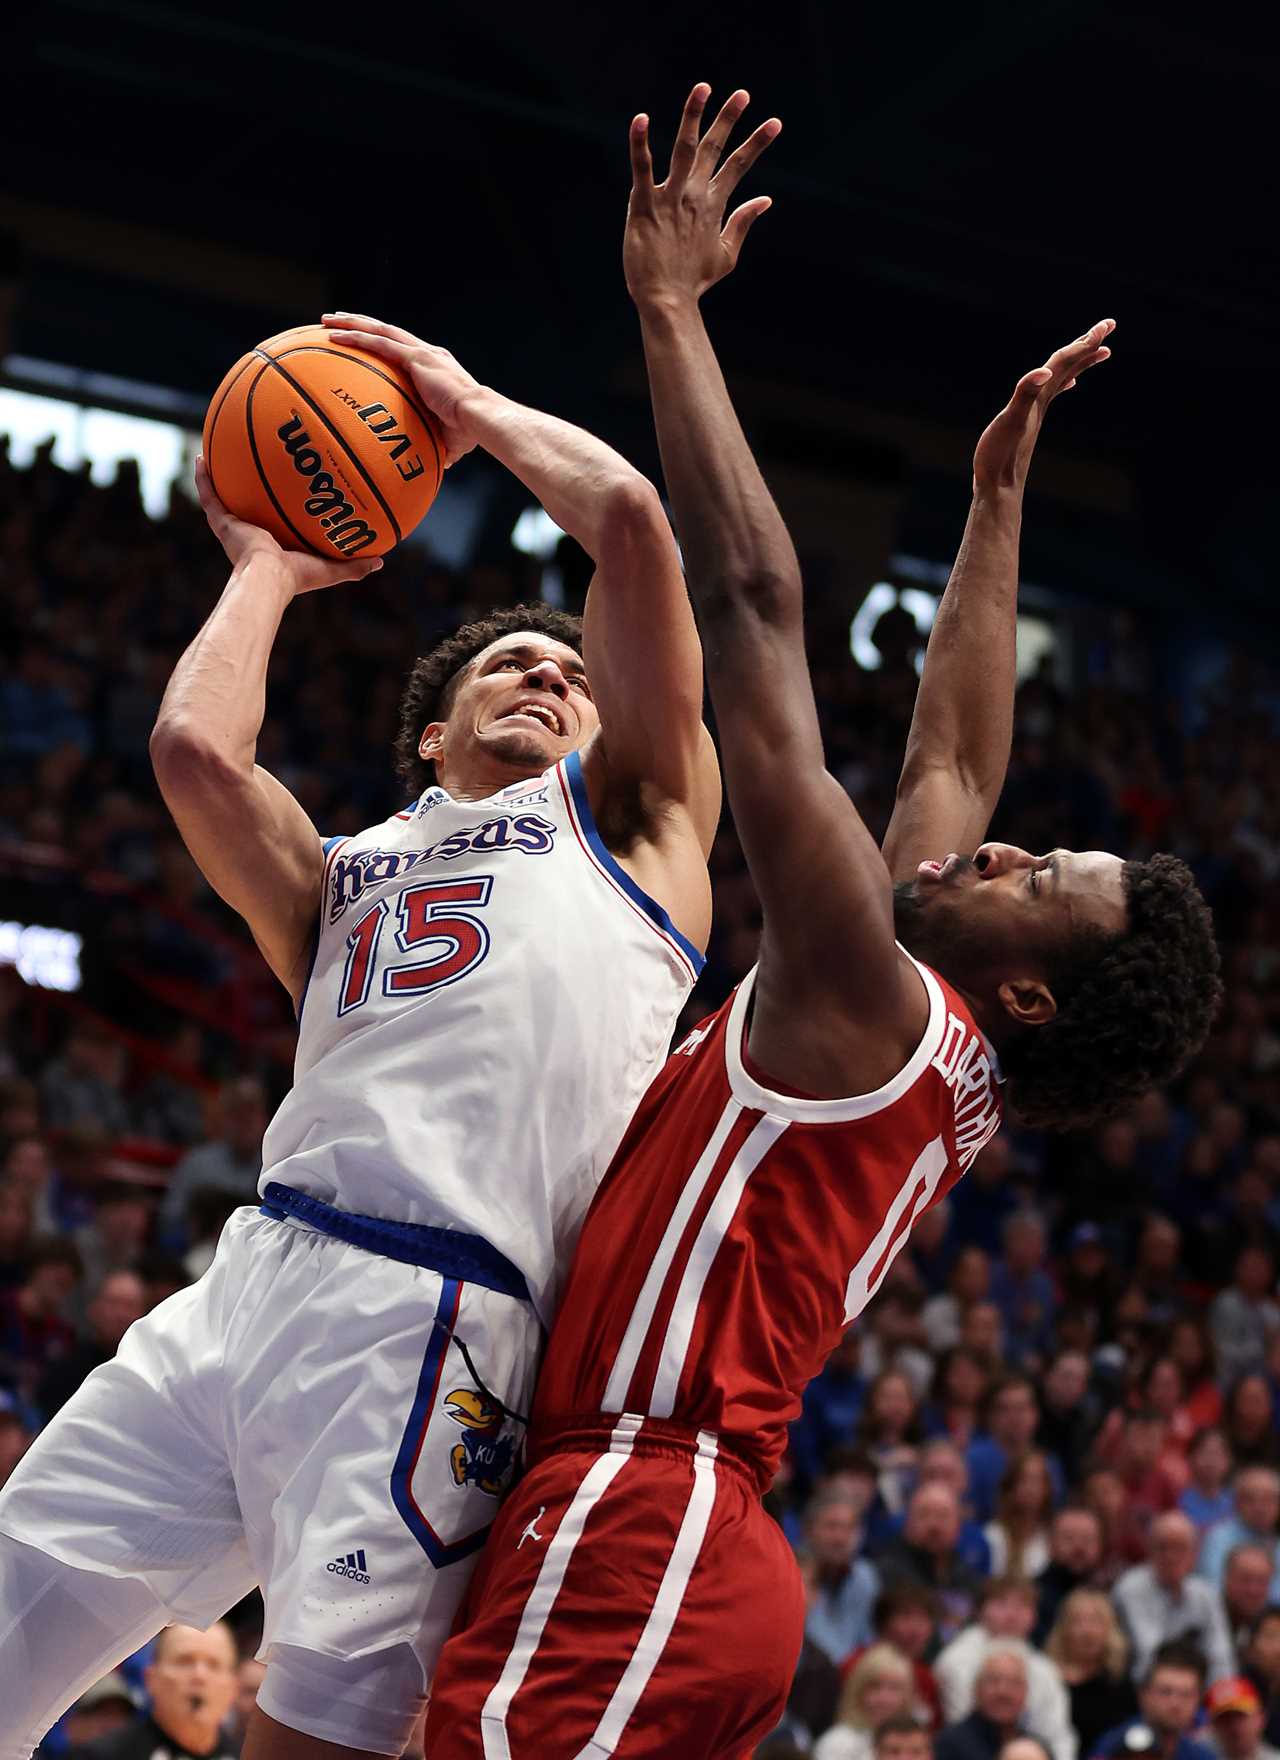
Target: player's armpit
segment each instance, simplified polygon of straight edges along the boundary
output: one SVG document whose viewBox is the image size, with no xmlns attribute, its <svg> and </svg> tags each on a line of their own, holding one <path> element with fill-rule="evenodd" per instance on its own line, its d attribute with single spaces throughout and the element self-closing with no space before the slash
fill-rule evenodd
<svg viewBox="0 0 1280 1760">
<path fill-rule="evenodd" d="M 305 811 L 281 783 L 258 765 L 248 775 L 203 743 L 170 730 L 152 737 L 151 754 L 158 785 L 189 852 L 212 888 L 243 917 L 271 970 L 296 1001 L 304 984 L 319 904 L 322 863 L 321 838 Z"/>
</svg>

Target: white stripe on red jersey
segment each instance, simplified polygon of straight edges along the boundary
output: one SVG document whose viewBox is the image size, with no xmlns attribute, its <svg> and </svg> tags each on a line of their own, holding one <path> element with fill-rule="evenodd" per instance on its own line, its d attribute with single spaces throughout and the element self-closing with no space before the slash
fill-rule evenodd
<svg viewBox="0 0 1280 1760">
<path fill-rule="evenodd" d="M 763 1484 L 770 1480 L 805 1388 L 841 1335 L 878 1289 L 918 1216 L 947 1192 L 998 1127 L 1001 1115 L 998 1063 L 962 998 L 929 968 L 916 964 L 929 1001 L 929 1021 L 915 1051 L 895 1078 L 871 1094 L 835 1100 L 808 1099 L 772 1092 L 752 1075 L 742 1055 L 755 973 L 676 1050 L 640 1104 L 588 1215 L 538 1387 L 532 1449 L 551 1432 L 605 1421 L 602 1414 L 628 1413 L 666 1419 L 720 1436 L 749 1457 Z"/>
</svg>

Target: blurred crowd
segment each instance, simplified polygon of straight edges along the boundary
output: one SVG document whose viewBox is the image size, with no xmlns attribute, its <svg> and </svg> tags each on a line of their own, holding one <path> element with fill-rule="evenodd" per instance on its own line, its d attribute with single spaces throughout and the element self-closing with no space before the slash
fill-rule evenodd
<svg viewBox="0 0 1280 1760">
<path fill-rule="evenodd" d="M 806 1642 L 785 1722 L 761 1752 L 851 1760 L 1070 1760 L 1159 1749 L 1164 1760 L 1280 1760 L 1280 1597 L 1280 770 L 1268 760 L 1280 727 L 1280 672 L 1241 652 L 1195 698 L 1169 696 L 1143 643 L 1119 624 L 1066 686 L 1048 663 L 1019 688 L 1013 761 L 994 833 L 1029 848 L 1173 849 L 1190 863 L 1216 912 L 1228 1000 L 1207 1049 L 1176 1086 L 1095 1131 L 1053 1140 L 1010 1127 L 986 1148 L 952 1198 L 924 1218 L 870 1309 L 810 1387 L 770 1504 L 799 1556 L 810 1599 Z M 0 966 L 0 1478 L 138 1315 L 203 1272 L 230 1209 L 255 1199 L 263 1127 L 288 1080 L 292 1021 L 240 927 L 204 886 L 169 823 L 150 776 L 146 742 L 172 663 L 215 599 L 226 570 L 198 512 L 179 494 L 167 519 L 148 519 L 127 468 L 108 489 L 55 467 L 46 451 L 20 473 L 0 456 L 0 917 L 78 924 L 86 936 L 84 987 L 69 995 L 40 989 Z M 368 584 L 310 596 L 287 615 L 274 660 L 260 758 L 297 795 L 323 834 L 361 828 L 398 807 L 389 758 L 399 688 L 412 656 L 467 616 L 538 593 L 540 563 L 516 554 L 458 576 L 406 550 Z M 819 602 L 811 615 L 815 680 L 833 768 L 879 831 L 887 820 L 915 688 L 915 628 L 891 611 L 875 632 L 883 664 L 865 673 L 848 656 L 848 608 Z M 232 1753 L 257 1681 L 253 1602 L 207 1636 L 174 1630 L 96 1687 L 48 1740 L 50 1755 L 165 1720 L 170 1683 L 206 1679 L 223 1728 L 210 1752 Z M 754 959 L 759 909 L 728 823 L 714 848 L 716 929 L 688 1020 L 717 1005 Z"/>
</svg>

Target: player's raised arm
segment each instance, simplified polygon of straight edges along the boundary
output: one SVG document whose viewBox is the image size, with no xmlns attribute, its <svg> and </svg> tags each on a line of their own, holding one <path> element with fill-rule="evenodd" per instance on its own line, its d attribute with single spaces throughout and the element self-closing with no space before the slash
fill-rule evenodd
<svg viewBox="0 0 1280 1760">
<path fill-rule="evenodd" d="M 663 465 L 702 635 L 730 802 L 765 913 L 753 1043 L 774 995 L 788 994 L 792 1044 L 811 1029 L 821 1048 L 804 1055 L 800 1086 L 824 1071 L 832 1093 L 849 1092 L 851 1079 L 870 1089 L 894 1074 L 923 1029 L 927 1009 L 923 986 L 895 946 L 890 878 L 880 852 L 843 789 L 827 772 L 804 648 L 801 580 L 792 544 L 740 427 L 699 313 L 699 297 L 734 266 L 746 232 L 770 203 L 757 197 L 723 217 L 739 180 L 781 128 L 771 119 L 720 164 L 730 132 L 748 102 L 746 92 L 734 93 L 704 135 L 699 128 L 709 89 L 698 85 L 686 105 L 666 182 L 654 182 L 645 116 L 631 125 L 633 181 L 624 252 L 628 287 L 639 311 Z M 769 1049 L 769 1068 L 779 1081 L 798 1067 L 784 1034 Z"/>
<path fill-rule="evenodd" d="M 158 785 L 187 847 L 211 886 L 245 919 L 271 969 L 297 1001 L 303 984 L 318 908 L 322 861 L 320 839 L 307 814 L 281 783 L 255 763 L 256 742 L 263 722 L 268 659 L 285 609 L 296 595 L 346 580 L 361 579 L 381 566 L 379 560 L 336 562 L 283 550 L 268 534 L 230 515 L 218 502 L 202 460 L 196 466 L 201 504 L 232 565 L 232 573 L 214 611 L 174 668 L 151 738 L 150 751 Z"/>
<path fill-rule="evenodd" d="M 720 788 L 714 749 L 702 723 L 702 658 L 676 546 L 659 498 L 649 481 L 606 443 L 565 421 L 515 402 L 478 383 L 445 351 L 375 319 L 330 313 L 324 318 L 338 340 L 392 360 L 411 372 L 419 392 L 443 423 L 450 461 L 477 444 L 519 477 L 555 522 L 578 541 L 596 564 L 584 614 L 584 661 L 601 720 L 600 749 L 583 752 L 591 793 L 639 791 L 647 817 L 659 822 L 670 805 L 685 810 L 704 852 L 709 850 L 719 816 Z"/>
<path fill-rule="evenodd" d="M 961 546 L 932 630 L 893 813 L 884 843 L 885 859 L 896 882 L 911 880 L 921 861 L 972 850 L 982 842 L 1003 785 L 1010 750 L 1016 682 L 1015 651 L 1020 526 L 1026 479 L 1048 405 L 1092 366 L 1110 357 L 1106 339 L 1115 327 L 1110 319 L 1101 321 L 1020 380 L 1009 403 L 982 433 L 974 456 L 973 499 Z"/>
</svg>

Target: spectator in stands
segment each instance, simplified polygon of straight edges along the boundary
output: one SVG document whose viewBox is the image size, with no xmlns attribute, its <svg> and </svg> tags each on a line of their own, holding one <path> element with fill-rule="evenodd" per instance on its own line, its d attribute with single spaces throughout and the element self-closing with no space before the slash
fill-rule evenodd
<svg viewBox="0 0 1280 1760">
<path fill-rule="evenodd" d="M 1037 1435 L 1038 1445 L 1058 1461 L 1068 1485 L 1076 1482 L 1102 1422 L 1103 1410 L 1090 1385 L 1089 1360 L 1084 1351 L 1070 1349 L 1058 1351 L 1049 1364 L 1042 1386 L 1041 1415 Z"/>
<path fill-rule="evenodd" d="M 933 1745 L 928 1729 L 913 1717 L 900 1715 L 887 1720 L 874 1731 L 873 1750 L 874 1760 L 933 1760 Z"/>
<path fill-rule="evenodd" d="M 83 1262 L 85 1290 L 91 1294 L 110 1273 L 132 1268 L 145 1250 L 151 1225 L 153 1206 L 148 1189 L 126 1180 L 107 1177 L 96 1196 L 93 1221 L 76 1231 L 75 1239 Z"/>
<path fill-rule="evenodd" d="M 963 1345 L 956 1345 L 947 1349 L 939 1356 L 932 1381 L 930 1398 L 922 1414 L 925 1433 L 931 1436 L 945 1437 L 962 1449 L 967 1449 L 979 1427 L 991 1377 L 984 1359 Z"/>
<path fill-rule="evenodd" d="M 1235 1546 L 1251 1541 L 1264 1549 L 1274 1562 L 1271 1600 L 1280 1602 L 1280 1543 L 1277 1539 L 1277 1525 L 1280 1521 L 1280 1474 L 1273 1467 L 1247 1466 L 1237 1470 L 1233 1485 L 1234 1513 L 1210 1529 L 1203 1542 L 1198 1568 L 1200 1574 L 1216 1585 L 1221 1585 L 1228 1556 Z"/>
<path fill-rule="evenodd" d="M 0 1162 L 0 1179 L 6 1189 L 18 1190 L 29 1204 L 32 1223 L 41 1232 L 49 1232 L 56 1226 L 51 1213 L 48 1189 L 54 1169 L 44 1137 L 35 1133 L 27 1133 L 10 1139 Z"/>
<path fill-rule="evenodd" d="M 1274 1259 L 1268 1249 L 1251 1243 L 1241 1248 L 1235 1259 L 1233 1283 L 1214 1298 L 1208 1314 L 1222 1382 L 1229 1386 L 1241 1376 L 1264 1369 L 1270 1336 L 1280 1329 L 1280 1308 L 1271 1295 L 1276 1276 Z"/>
<path fill-rule="evenodd" d="M 1080 1486 L 1081 1501 L 1096 1514 L 1102 1526 L 1104 1537 L 1103 1559 L 1098 1576 L 1098 1586 L 1109 1587 L 1127 1562 L 1140 1562 L 1145 1556 L 1145 1537 L 1130 1521 L 1127 1495 L 1124 1484 L 1116 1470 L 1101 1463 L 1094 1463 L 1086 1468 Z"/>
<path fill-rule="evenodd" d="M 1272 1557 L 1268 1550 L 1250 1542 L 1245 1542 L 1232 1548 L 1227 1557 L 1223 1575 L 1222 1598 L 1226 1618 L 1236 1656 L 1242 1657 L 1250 1644 L 1255 1627 L 1270 1604 L 1274 1566 Z"/>
<path fill-rule="evenodd" d="M 957 1253 L 952 1264 L 945 1293 L 935 1295 L 925 1303 L 922 1319 L 929 1347 L 935 1354 L 952 1348 L 959 1343 L 963 1315 L 971 1304 L 989 1298 L 991 1282 L 991 1266 L 987 1253 L 979 1246 L 967 1246 Z"/>
<path fill-rule="evenodd" d="M 88 1306 L 86 1335 L 46 1369 L 36 1390 L 34 1403 L 46 1423 L 62 1407 L 92 1370 L 113 1357 L 125 1332 L 146 1311 L 144 1285 L 134 1270 L 108 1272 Z"/>
<path fill-rule="evenodd" d="M 1224 1407 L 1223 1426 L 1236 1465 L 1280 1466 L 1280 1445 L 1277 1438 L 1272 1387 L 1266 1374 L 1250 1372 L 1242 1376 L 1231 1388 Z"/>
<path fill-rule="evenodd" d="M 155 1760 L 158 1753 L 198 1756 L 205 1760 L 235 1760 L 236 1749 L 221 1730 L 237 1694 L 237 1652 L 230 1628 L 221 1620 L 204 1632 L 184 1625 L 170 1625 L 159 1634 L 145 1678 L 150 1701 L 150 1715 L 115 1733 L 76 1751 L 71 1760 Z"/>
<path fill-rule="evenodd" d="M 1264 1714 L 1261 1700 L 1252 1683 L 1242 1676 L 1230 1676 L 1213 1682 L 1206 1695 L 1205 1708 L 1209 1722 L 1205 1740 L 1219 1760 L 1280 1760 L 1280 1750 L 1268 1744 L 1264 1738 Z"/>
<path fill-rule="evenodd" d="M 206 1060 L 204 1036 L 197 1022 L 183 1021 L 178 1023 L 171 1041 L 166 1047 L 166 1066 L 155 1069 L 132 1099 L 131 1112 L 134 1130 L 141 1137 L 186 1146 L 196 1143 L 206 1134 L 205 1106 L 199 1083 L 202 1068 Z"/>
<path fill-rule="evenodd" d="M 934 1665 L 946 1725 L 964 1719 L 974 1704 L 975 1682 L 984 1659 L 996 1649 L 1015 1649 L 1025 1663 L 1027 1684 L 1023 1726 L 1046 1743 L 1056 1760 L 1075 1760 L 1076 1746 L 1067 1692 L 1054 1664 L 1030 1645 L 1029 1638 L 1037 1612 L 1034 1588 L 1024 1580 L 1006 1577 L 989 1579 L 981 1591 L 977 1621 L 961 1632 L 944 1648 Z"/>
<path fill-rule="evenodd" d="M 1280 1747 L 1280 1608 L 1272 1604 L 1257 1622 L 1248 1646 L 1243 1655 L 1244 1673 L 1257 1690 L 1264 1712 L 1265 1721 L 1264 1732 L 1266 1738 L 1273 1746 Z"/>
<path fill-rule="evenodd" d="M 4 1181 L 0 1186 L 0 1292 L 13 1287 L 22 1280 L 32 1232 L 32 1205 L 27 1192 L 14 1181 Z"/>
<path fill-rule="evenodd" d="M 874 1642 L 891 1646 L 911 1663 L 913 1672 L 914 1714 L 932 1730 L 941 1724 L 941 1707 L 936 1680 L 925 1658 L 933 1651 L 937 1620 L 936 1599 L 931 1592 L 911 1583 L 904 1582 L 880 1592 L 873 1613 Z M 865 1652 L 865 1647 L 854 1652 L 844 1665 L 847 1671 Z"/>
<path fill-rule="evenodd" d="M 870 1639 L 872 1612 L 881 1583 L 875 1566 L 856 1555 L 861 1539 L 860 1514 L 854 1501 L 846 1492 L 836 1489 L 819 1491 L 810 1504 L 806 1524 L 806 1540 L 814 1571 L 813 1585 L 806 1622 L 806 1635 L 837 1664 Z"/>
<path fill-rule="evenodd" d="M 781 1729 L 794 1736 L 805 1752 L 809 1751 L 815 1738 L 834 1723 L 841 1687 L 841 1673 L 827 1653 L 806 1634 L 802 1638 L 801 1650 L 788 1698 Z M 807 1611 L 813 1608 L 817 1588 L 817 1566 L 811 1554 L 803 1550 L 796 1557 L 805 1593 Z"/>
<path fill-rule="evenodd" d="M 56 1131 L 79 1125 L 93 1126 L 113 1137 L 125 1134 L 128 1128 L 128 1113 L 122 1092 L 126 1058 L 122 1042 L 116 1035 L 93 1023 L 81 1022 L 73 1026 L 61 1055 L 47 1064 L 40 1081 L 41 1106 L 47 1127 Z"/>
<path fill-rule="evenodd" d="M 74 1345 L 75 1335 L 67 1314 L 82 1279 L 83 1270 L 79 1252 L 72 1241 L 55 1237 L 37 1242 L 29 1255 L 26 1274 L 21 1284 L 0 1298 L 0 1387 L 7 1387 L 27 1403 L 33 1399 L 40 1378 L 55 1360 L 66 1355 Z"/>
<path fill-rule="evenodd" d="M 1221 1420 L 1222 1401 L 1212 1337 L 1204 1320 L 1194 1316 L 1184 1316 L 1176 1320 L 1169 1335 L 1168 1351 L 1183 1373 L 1185 1409 L 1196 1429 L 1217 1426 Z"/>
<path fill-rule="evenodd" d="M 1009 1738 L 1000 1749 L 996 1760 L 1054 1760 L 1051 1752 L 1043 1742 L 1029 1733 L 1018 1733 Z"/>
<path fill-rule="evenodd" d="M 1156 1518 L 1149 1531 L 1150 1563 L 1133 1566 L 1118 1579 L 1112 1598 L 1132 1644 L 1132 1672 L 1136 1678 L 1144 1678 L 1157 1651 L 1168 1643 L 1182 1639 L 1195 1643 L 1205 1656 L 1211 1679 L 1230 1673 L 1234 1667 L 1234 1656 L 1220 1594 L 1212 1584 L 1192 1575 L 1196 1562 L 1197 1532 L 1189 1518 L 1175 1509 Z"/>
<path fill-rule="evenodd" d="M 1004 1349 L 1003 1326 L 999 1310 L 991 1300 L 973 1301 L 964 1312 L 961 1323 L 960 1343 L 983 1363 L 989 1377 L 1000 1374 L 1004 1365 Z"/>
<path fill-rule="evenodd" d="M 860 1338 L 857 1326 L 849 1326 L 819 1375 L 809 1385 L 804 1394 L 801 1416 L 791 1428 L 790 1449 L 796 1474 L 806 1489 L 817 1480 L 830 1449 L 852 1437 L 866 1398 L 867 1384 L 860 1370 Z"/>
<path fill-rule="evenodd" d="M 953 1442 L 943 1437 L 938 1437 L 925 1444 L 920 1452 L 914 1488 L 936 1483 L 946 1486 L 956 1496 L 961 1512 L 961 1525 L 955 1546 L 959 1556 L 980 1575 L 989 1575 L 991 1570 L 991 1552 L 982 1528 L 971 1519 L 967 1466 L 964 1452 Z M 893 1532 L 901 1532 L 900 1519 Z"/>
<path fill-rule="evenodd" d="M 846 1677 L 840 1698 L 835 1722 L 814 1747 L 814 1760 L 873 1760 L 873 1732 L 891 1718 L 910 1715 L 915 1684 L 910 1662 L 890 1645 L 877 1643 L 866 1648 Z"/>
<path fill-rule="evenodd" d="M 1119 1276 L 1108 1252 L 1101 1227 L 1094 1221 L 1087 1220 L 1077 1223 L 1068 1236 L 1066 1261 L 1060 1273 L 1060 1306 L 1078 1315 L 1091 1315 L 1093 1335 L 1101 1338 L 1108 1332 L 1113 1309 L 1120 1292 Z M 1116 1120 L 1112 1127 L 1102 1126 L 1104 1135 L 1116 1125 L 1123 1131 L 1126 1121 Z"/>
<path fill-rule="evenodd" d="M 915 1389 L 908 1375 L 894 1367 L 879 1373 L 870 1386 L 855 1436 L 855 1444 L 874 1461 L 877 1467 L 879 1494 L 890 1514 L 897 1514 L 904 1508 L 909 1487 L 914 1478 L 922 1432 Z"/>
<path fill-rule="evenodd" d="M 971 1443 L 968 1453 L 971 1494 L 977 1518 L 984 1522 L 993 1520 L 1001 1481 L 1008 1466 L 1028 1452 L 1033 1445 L 1039 1421 L 1039 1408 L 1035 1383 L 1025 1374 L 1008 1374 L 994 1382 L 989 1393 L 983 1431 Z"/>
<path fill-rule="evenodd" d="M 1145 1220 L 1139 1235 L 1131 1280 L 1146 1296 L 1149 1315 L 1154 1324 L 1169 1326 L 1181 1310 L 1186 1280 L 1182 1250 L 1182 1232 L 1177 1223 L 1158 1213 L 1152 1213 Z"/>
<path fill-rule="evenodd" d="M 1104 1531 L 1102 1522 L 1096 1511 L 1082 1505 L 1068 1504 L 1055 1512 L 1050 1526 L 1048 1562 L 1036 1579 L 1037 1607 L 1034 1642 L 1044 1643 L 1066 1597 L 1077 1590 L 1097 1588 L 1104 1552 Z"/>
<path fill-rule="evenodd" d="M 215 1187 L 200 1186 L 191 1191 L 186 1213 L 186 1238 L 190 1244 L 182 1259 L 183 1266 L 189 1278 L 195 1282 L 212 1264 L 221 1233 L 232 1212 L 238 1207 L 236 1198 L 230 1193 Z"/>
<path fill-rule="evenodd" d="M 1102 1735 L 1094 1751 L 1097 1760 L 1125 1760 L 1134 1755 L 1150 1755 L 1152 1760 L 1216 1760 L 1208 1746 L 1189 1735 L 1196 1719 L 1203 1683 L 1203 1660 L 1193 1648 L 1172 1645 L 1153 1659 L 1139 1689 L 1139 1714 Z"/>
<path fill-rule="evenodd" d="M 190 1150 L 175 1167 L 160 1213 L 160 1229 L 165 1242 L 181 1239 L 186 1208 L 191 1192 L 202 1186 L 214 1186 L 231 1194 L 242 1204 L 256 1203 L 261 1167 L 261 1144 L 268 1117 L 262 1084 L 252 1077 L 240 1077 L 225 1084 L 219 1098 L 216 1133 L 209 1142 Z"/>
<path fill-rule="evenodd" d="M 1233 1495 L 1229 1485 L 1233 1463 L 1224 1432 L 1216 1426 L 1206 1426 L 1195 1432 L 1187 1449 L 1189 1483 L 1179 1496 L 1179 1507 L 1191 1519 L 1202 1536 L 1216 1523 L 1227 1518 L 1233 1511 Z"/>
<path fill-rule="evenodd" d="M 1028 1686 L 1026 1659 L 1019 1649 L 1007 1644 L 992 1648 L 980 1665 L 973 1688 L 974 1709 L 958 1722 L 945 1728 L 934 1742 L 935 1760 L 994 1760 L 1020 1727 L 1026 1706 Z"/>
<path fill-rule="evenodd" d="M 1004 1253 L 992 1268 L 990 1294 L 1000 1311 L 1010 1360 L 1021 1366 L 1039 1368 L 1051 1349 L 1057 1297 L 1053 1280 L 1045 1268 L 1047 1233 L 1042 1217 L 1034 1210 L 1022 1209 L 1010 1216 L 1003 1225 Z"/>
<path fill-rule="evenodd" d="M 1120 1542 L 1124 1557 L 1139 1561 L 1145 1555 L 1148 1531 L 1156 1516 L 1176 1508 L 1178 1491 L 1161 1462 L 1167 1431 L 1165 1421 L 1158 1412 L 1145 1408 L 1128 1414 L 1123 1420 L 1119 1437 L 1112 1459 L 1126 1494 L 1127 1530 Z"/>
<path fill-rule="evenodd" d="M 121 1672 L 113 1670 L 89 1687 L 66 1713 L 59 1726 L 60 1734 L 70 1750 L 91 1754 L 96 1751 L 100 1739 L 137 1724 L 138 1712 L 129 1683 Z"/>
<path fill-rule="evenodd" d="M 902 1534 L 884 1549 L 877 1562 L 881 1578 L 890 1587 L 907 1581 L 934 1592 L 938 1605 L 938 1635 L 943 1642 L 951 1638 L 971 1616 L 982 1580 L 961 1558 L 956 1548 L 961 1525 L 960 1504 L 953 1490 L 936 1482 L 919 1488 L 911 1495 Z"/>
<path fill-rule="evenodd" d="M 1007 1466 L 998 1493 L 996 1518 L 982 1530 L 990 1551 L 990 1571 L 997 1576 L 1038 1577 L 1050 1562 L 1049 1527 L 1054 1504 L 1054 1488 L 1045 1454 L 1033 1450 Z"/>
<path fill-rule="evenodd" d="M 1138 1704 L 1128 1669 L 1128 1645 L 1108 1595 L 1096 1589 L 1077 1588 L 1064 1599 L 1044 1646 L 1045 1656 L 1054 1663 L 1069 1694 L 1071 1723 L 1076 1733 L 1080 1760 L 1088 1760 L 1105 1731 L 1134 1717 Z"/>
<path fill-rule="evenodd" d="M 937 1294 L 945 1287 L 954 1258 L 950 1237 L 952 1216 L 949 1200 L 942 1199 L 926 1210 L 913 1224 L 909 1245 L 911 1261 L 926 1295 Z"/>
</svg>

